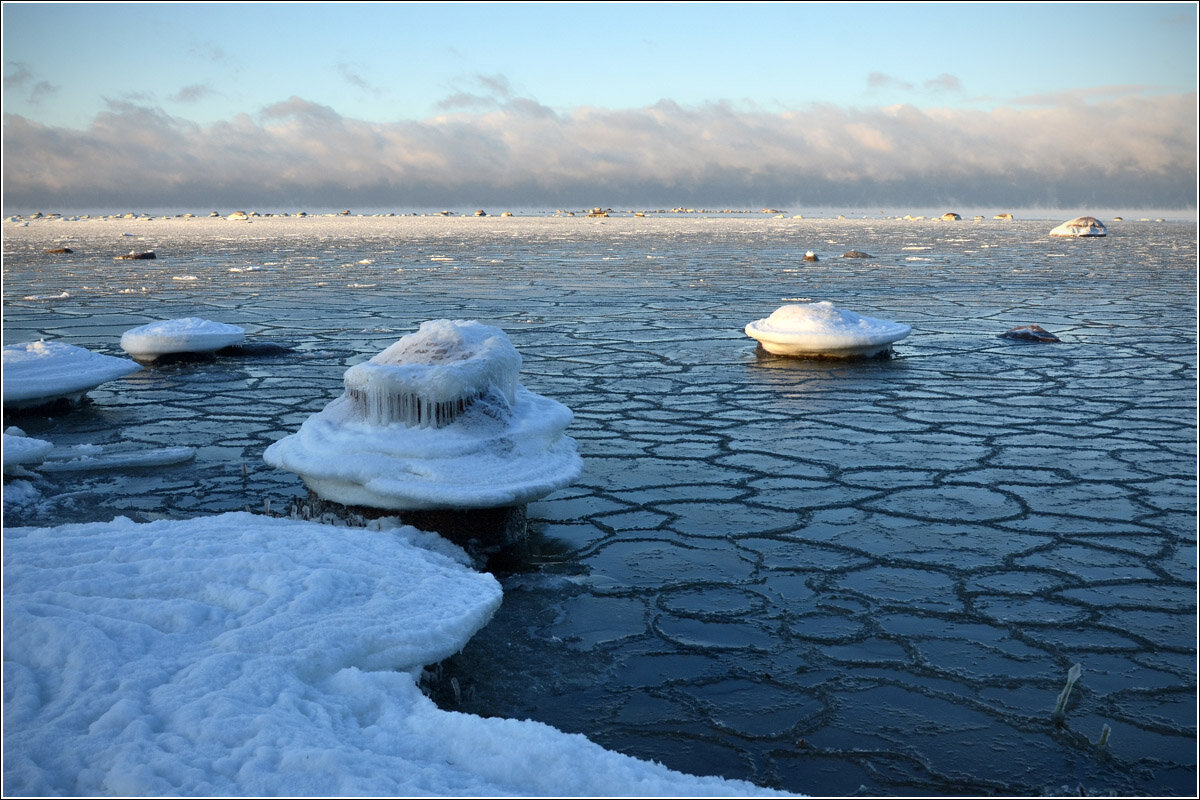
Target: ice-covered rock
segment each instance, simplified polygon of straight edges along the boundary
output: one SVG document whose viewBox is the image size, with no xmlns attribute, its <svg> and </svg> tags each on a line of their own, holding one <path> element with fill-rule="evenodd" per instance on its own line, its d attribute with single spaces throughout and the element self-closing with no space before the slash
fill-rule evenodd
<svg viewBox="0 0 1200 800">
<path fill-rule="evenodd" d="M 77 401 L 88 391 L 108 381 L 139 371 L 142 367 L 134 361 L 101 354 L 62 341 L 42 341 L 8 345 L 3 347 L 3 405 L 7 408 L 32 408 L 62 399 Z"/>
<path fill-rule="evenodd" d="M 263 459 L 272 466 L 297 473 L 318 497 L 346 505 L 392 510 L 477 509 L 520 506 L 575 481 L 583 467 L 574 440 L 563 434 L 574 415 L 564 404 L 530 392 L 517 381 L 522 359 L 502 330 L 473 321 L 430 320 L 367 362 L 349 368 L 344 375 L 345 392 L 303 423 L 299 431 L 269 446 Z"/>
<path fill-rule="evenodd" d="M 1102 237 L 1106 235 L 1106 229 L 1103 223 L 1091 216 L 1083 216 L 1063 223 L 1050 231 L 1050 236 L 1077 237 Z"/>
<path fill-rule="evenodd" d="M 187 353 L 209 353 L 243 341 L 246 332 L 240 327 L 193 317 L 154 322 L 127 331 L 121 336 L 120 346 L 137 360 L 152 361 L 163 355 Z"/>
<path fill-rule="evenodd" d="M 828 301 L 781 306 L 767 318 L 758 320 L 747 325 L 745 331 L 747 335 L 757 340 L 763 349 L 775 355 L 810 357 L 867 357 L 881 354 L 890 350 L 892 344 L 911 333 L 911 326 L 860 315 L 852 311 L 837 309 Z"/>
</svg>

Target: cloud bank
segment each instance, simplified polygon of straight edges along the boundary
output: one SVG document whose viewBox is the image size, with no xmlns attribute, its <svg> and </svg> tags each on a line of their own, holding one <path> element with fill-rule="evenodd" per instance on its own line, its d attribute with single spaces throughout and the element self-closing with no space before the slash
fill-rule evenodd
<svg viewBox="0 0 1200 800">
<path fill-rule="evenodd" d="M 298 97 L 216 124 L 203 127 L 144 105 L 116 101 L 84 131 L 45 126 L 11 113 L 4 118 L 4 204 L 7 210 L 61 210 L 177 207 L 183 210 L 241 207 L 280 211 L 334 207 L 390 209 L 500 205 L 512 207 L 757 207 L 906 207 L 950 204 L 979 207 L 1195 208 L 1197 170 L 1196 95 L 1126 96 L 1090 103 L 1069 100 L 1050 107 L 1003 107 L 992 110 L 920 110 L 909 105 L 863 110 L 820 105 L 781 113 L 742 110 L 720 103 L 688 108 L 666 100 L 646 108 L 619 110 L 584 107 L 561 113 L 502 89 L 445 103 L 446 114 L 418 121 L 379 123 L 356 120 Z"/>
</svg>

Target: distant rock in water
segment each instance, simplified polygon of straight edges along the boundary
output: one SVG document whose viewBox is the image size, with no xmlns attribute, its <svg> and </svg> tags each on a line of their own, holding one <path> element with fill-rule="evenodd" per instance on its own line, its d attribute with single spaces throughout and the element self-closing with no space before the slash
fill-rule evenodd
<svg viewBox="0 0 1200 800">
<path fill-rule="evenodd" d="M 1078 237 L 1102 237 L 1106 235 L 1106 229 L 1103 223 L 1091 216 L 1082 216 L 1061 224 L 1050 231 L 1050 236 Z"/>
<path fill-rule="evenodd" d="M 874 256 L 864 252 L 856 250 L 850 250 L 843 254 L 841 258 L 854 258 L 861 259 L 874 258 Z"/>
<path fill-rule="evenodd" d="M 74 253 L 72 249 L 64 247 L 59 248 L 54 248 L 45 250 L 43 254 L 69 254 Z"/>
<path fill-rule="evenodd" d="M 130 253 L 122 255 L 116 256 L 114 260 L 141 260 L 156 259 L 156 253 L 153 251 L 140 252 L 132 251 Z"/>
<path fill-rule="evenodd" d="M 1061 340 L 1038 325 L 1034 325 L 1022 326 L 1014 328 L 1000 335 L 1001 338 L 1005 338 L 1022 341 L 1028 341 L 1048 343 L 1059 343 Z"/>
<path fill-rule="evenodd" d="M 1010 213 L 1002 213 L 994 215 L 993 219 L 1002 220 L 1013 220 L 1014 216 Z"/>
<path fill-rule="evenodd" d="M 945 221 L 956 221 L 961 220 L 961 216 L 959 214 L 952 212 L 947 212 L 942 215 L 941 219 Z"/>
<path fill-rule="evenodd" d="M 807 251 L 802 259 L 807 262 L 815 262 L 819 260 L 818 256 L 812 251 Z"/>
</svg>

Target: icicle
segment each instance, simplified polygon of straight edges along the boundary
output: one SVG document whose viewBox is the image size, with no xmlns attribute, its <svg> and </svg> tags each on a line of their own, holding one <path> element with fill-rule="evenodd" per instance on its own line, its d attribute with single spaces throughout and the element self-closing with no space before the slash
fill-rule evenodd
<svg viewBox="0 0 1200 800">
<path fill-rule="evenodd" d="M 381 426 L 399 423 L 409 427 L 439 428 L 453 423 L 481 398 L 493 397 L 500 401 L 488 405 L 506 409 L 514 402 L 521 359 L 502 330 L 469 321 L 434 320 L 423 324 L 417 333 L 406 336 L 368 361 L 347 369 L 344 379 L 346 392 L 367 424 Z"/>
</svg>

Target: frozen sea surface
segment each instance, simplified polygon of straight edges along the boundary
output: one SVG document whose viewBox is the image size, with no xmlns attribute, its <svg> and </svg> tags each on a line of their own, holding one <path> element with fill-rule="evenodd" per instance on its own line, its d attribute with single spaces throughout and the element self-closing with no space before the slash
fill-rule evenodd
<svg viewBox="0 0 1200 800">
<path fill-rule="evenodd" d="M 265 466 L 261 452 L 342 392 L 342 374 L 432 318 L 473 319 L 504 329 L 523 358 L 522 383 L 569 406 L 585 472 L 576 484 L 530 506 L 531 551 L 502 574 L 503 606 L 462 652 L 433 669 L 432 692 L 444 709 L 537 721 L 687 773 L 720 775 L 799 793 L 913 795 L 1103 793 L 1193 796 L 1196 788 L 1196 238 L 1194 223 L 1110 221 L 1105 239 L 1052 239 L 1046 232 L 1061 219 L 957 221 L 614 216 L 607 218 L 303 218 L 36 221 L 4 225 L 4 343 L 54 338 L 116 356 L 122 331 L 159 319 L 200 316 L 245 327 L 245 353 L 162 363 L 94 389 L 82 409 L 6 416 L 5 422 L 58 446 L 194 447 L 193 461 L 150 469 L 45 474 L 5 494 L 5 525 L 188 518 L 231 510 L 278 511 L 305 490 L 297 477 Z M 742 328 L 785 303 L 822 301 L 914 327 L 890 359 L 848 363 L 792 360 L 760 354 Z M 1063 341 L 1046 345 L 998 338 L 1008 328 L 1038 323 Z M 1070 667 L 1083 668 L 1060 725 L 1050 718 Z M 157 251 L 156 261 L 112 261 L 131 248 Z M 874 254 L 872 259 L 839 259 L 851 248 Z"/>
</svg>

